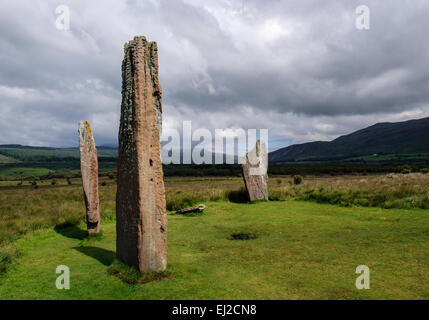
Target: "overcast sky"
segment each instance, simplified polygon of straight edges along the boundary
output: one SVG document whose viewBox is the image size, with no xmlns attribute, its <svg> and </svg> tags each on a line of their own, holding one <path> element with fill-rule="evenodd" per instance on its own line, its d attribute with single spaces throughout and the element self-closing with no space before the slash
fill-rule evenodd
<svg viewBox="0 0 429 320">
<path fill-rule="evenodd" d="M 0 144 L 13 143 L 61 147 L 78 145 L 77 124 L 79 120 L 90 120 L 98 145 L 117 143 L 121 94 L 121 65 L 124 43 L 138 34 L 158 43 L 160 80 L 163 90 L 163 124 L 165 128 L 180 128 L 183 120 L 191 120 L 193 128 L 269 128 L 271 150 L 294 143 L 318 140 L 329 140 L 377 122 L 398 121 L 429 116 L 429 0 L 414 0 L 407 3 L 398 0 L 344 1 L 318 0 L 256 1 L 250 0 L 122 1 L 112 0 L 94 1 L 0 0 Z M 56 7 L 64 4 L 70 8 L 70 31 L 56 29 Z M 362 4 L 370 8 L 370 30 L 358 30 L 355 25 L 357 6 Z"/>
</svg>

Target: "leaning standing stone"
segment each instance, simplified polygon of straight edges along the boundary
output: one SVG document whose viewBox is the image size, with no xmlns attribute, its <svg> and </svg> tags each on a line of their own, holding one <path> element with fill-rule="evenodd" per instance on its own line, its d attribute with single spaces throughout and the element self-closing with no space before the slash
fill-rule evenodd
<svg viewBox="0 0 429 320">
<path fill-rule="evenodd" d="M 268 180 L 267 170 L 268 166 L 268 160 L 267 149 L 265 143 L 259 140 L 258 140 L 255 146 L 251 151 L 247 153 L 242 164 L 243 174 L 246 189 L 249 195 L 250 201 L 259 200 L 268 200 L 268 190 L 267 186 Z"/>
<path fill-rule="evenodd" d="M 119 132 L 118 167 L 118 174 L 116 204 L 116 229 L 117 233 L 116 248 L 117 258 L 141 271 L 154 271 L 165 270 L 167 263 L 167 223 L 160 141 L 162 120 L 161 87 L 158 81 L 158 59 L 157 46 L 155 42 L 148 42 L 145 37 L 136 37 L 125 45 L 122 66 L 122 93 L 121 116 Z"/>
<path fill-rule="evenodd" d="M 81 171 L 86 211 L 86 215 L 87 229 L 89 234 L 96 234 L 99 232 L 100 224 L 99 201 L 98 188 L 98 168 L 97 151 L 91 129 L 88 121 L 79 121 L 79 141 L 80 151 Z"/>
</svg>

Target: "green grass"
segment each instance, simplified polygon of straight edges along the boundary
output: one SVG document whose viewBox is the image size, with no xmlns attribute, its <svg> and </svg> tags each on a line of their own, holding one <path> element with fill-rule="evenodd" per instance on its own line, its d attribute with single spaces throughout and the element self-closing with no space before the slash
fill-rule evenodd
<svg viewBox="0 0 429 320">
<path fill-rule="evenodd" d="M 300 185 L 295 185 L 289 180 L 285 183 L 278 184 L 270 183 L 269 200 L 282 200 L 291 199 L 317 202 L 343 206 L 378 207 L 388 209 L 394 208 L 401 209 L 410 209 L 414 208 L 429 209 L 429 175 L 420 173 L 411 173 L 407 174 L 369 175 L 355 175 L 328 177 L 305 177 Z"/>
<path fill-rule="evenodd" d="M 208 203 L 203 215 L 194 217 L 170 214 L 168 218 L 168 274 L 173 276 L 143 284 L 129 284 L 108 270 L 115 265 L 115 221 L 102 221 L 103 236 L 94 238 L 86 238 L 84 230 L 75 226 L 53 230 L 37 230 L 24 236 L 14 244 L 21 256 L 12 262 L 7 273 L 0 277 L 0 299 L 429 299 L 429 213 L 420 209 L 409 210 L 370 208 L 347 208 L 310 202 L 290 201 L 260 202 L 251 204 L 217 201 Z M 355 268 L 363 263 L 371 269 L 371 290 L 357 290 L 355 286 Z M 56 275 L 55 270 L 60 263 L 70 268 L 70 290 L 58 290 L 55 286 Z M 229 240 L 233 233 L 254 234 L 258 237 L 247 241 L 235 241 Z"/>
<path fill-rule="evenodd" d="M 0 164 L 6 164 L 19 162 L 18 160 L 4 155 L 0 154 Z"/>
<path fill-rule="evenodd" d="M 345 161 L 368 161 L 372 162 L 385 161 L 411 160 L 418 159 L 427 159 L 429 158 L 429 154 L 427 153 L 411 153 L 409 154 L 376 154 L 364 156 L 355 157 L 346 159 Z"/>
<path fill-rule="evenodd" d="M 6 176 L 11 175 L 19 177 L 20 176 L 34 176 L 45 175 L 53 172 L 54 171 L 46 168 L 24 168 L 16 167 L 14 168 L 4 168 L 0 170 L 0 175 Z"/>
<path fill-rule="evenodd" d="M 24 147 L 15 147 L 11 148 L 5 147 L 0 147 L 0 154 L 19 160 L 26 161 L 48 161 L 53 158 L 58 159 L 70 159 L 74 158 L 79 159 L 79 148 L 55 148 L 33 147 L 28 148 Z M 98 148 L 97 152 L 99 157 L 117 157 L 117 150 L 115 149 Z"/>
<path fill-rule="evenodd" d="M 117 259 L 115 259 L 112 264 L 107 270 L 109 274 L 117 277 L 127 284 L 144 284 L 156 281 L 172 278 L 173 274 L 167 270 L 150 272 L 146 272 L 142 273 L 133 267 L 127 265 L 123 262 Z"/>
</svg>

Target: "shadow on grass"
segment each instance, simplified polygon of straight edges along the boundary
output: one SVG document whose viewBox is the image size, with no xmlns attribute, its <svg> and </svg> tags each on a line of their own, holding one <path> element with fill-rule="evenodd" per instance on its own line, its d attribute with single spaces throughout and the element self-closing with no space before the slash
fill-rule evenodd
<svg viewBox="0 0 429 320">
<path fill-rule="evenodd" d="M 258 238 L 258 237 L 256 234 L 247 232 L 237 232 L 239 233 L 234 233 L 230 235 L 229 240 L 250 240 Z"/>
<path fill-rule="evenodd" d="M 247 190 L 244 188 L 242 188 L 238 190 L 230 190 L 225 192 L 225 194 L 227 198 L 230 202 L 239 203 L 249 203 L 250 200 L 249 197 Z"/>
<path fill-rule="evenodd" d="M 115 259 L 116 255 L 113 251 L 97 247 L 89 246 L 81 246 L 72 248 L 84 254 L 97 260 L 103 264 L 103 265 L 110 266 L 113 262 Z"/>
<path fill-rule="evenodd" d="M 62 225 L 57 225 L 54 229 L 56 232 L 64 236 L 69 238 L 82 240 L 88 237 L 88 232 L 85 230 L 80 229 L 80 228 L 75 225 L 69 224 L 60 224 Z"/>
<path fill-rule="evenodd" d="M 196 217 L 205 215 L 205 213 L 203 212 L 195 212 L 183 213 L 171 212 L 167 214 L 171 215 L 187 217 Z"/>
</svg>

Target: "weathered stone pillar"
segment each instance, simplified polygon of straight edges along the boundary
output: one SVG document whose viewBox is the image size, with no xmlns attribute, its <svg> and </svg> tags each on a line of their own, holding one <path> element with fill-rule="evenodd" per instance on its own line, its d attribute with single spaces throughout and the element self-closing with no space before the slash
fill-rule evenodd
<svg viewBox="0 0 429 320">
<path fill-rule="evenodd" d="M 86 210 L 86 215 L 87 229 L 89 234 L 98 234 L 100 227 L 99 196 L 98 193 L 98 166 L 97 151 L 91 129 L 88 121 L 79 121 L 79 141 L 80 151 L 81 171 L 83 188 Z"/>
<path fill-rule="evenodd" d="M 267 188 L 268 180 L 267 170 L 268 166 L 268 157 L 266 145 L 263 141 L 257 140 L 255 147 L 251 151 L 247 153 L 242 164 L 243 174 L 246 189 L 249 195 L 250 201 L 259 200 L 268 200 L 268 186 Z"/>
<path fill-rule="evenodd" d="M 158 81 L 158 63 L 157 44 L 153 42 L 148 42 L 145 37 L 136 37 L 125 45 L 122 66 L 122 98 L 119 134 L 118 165 L 118 173 L 116 203 L 116 229 L 117 233 L 116 248 L 117 258 L 143 272 L 165 270 L 167 263 L 167 223 L 160 141 L 162 120 L 161 87 Z"/>
</svg>

